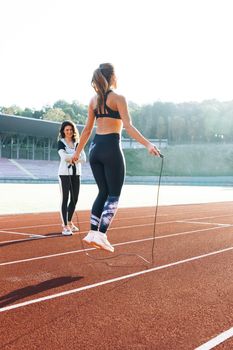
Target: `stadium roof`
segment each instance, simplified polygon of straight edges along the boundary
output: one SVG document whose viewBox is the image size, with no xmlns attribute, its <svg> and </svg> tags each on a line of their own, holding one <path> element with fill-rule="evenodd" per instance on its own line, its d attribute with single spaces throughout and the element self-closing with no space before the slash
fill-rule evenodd
<svg viewBox="0 0 233 350">
<path fill-rule="evenodd" d="M 24 117 L 12 115 L 8 115 L 0 113 L 0 133 L 5 133 L 13 135 L 20 135 L 40 137 L 44 137 L 53 139 L 57 138 L 59 130 L 61 123 L 57 122 L 50 121 L 31 118 Z M 77 125 L 79 131 L 81 132 L 84 126 L 82 125 Z"/>
</svg>

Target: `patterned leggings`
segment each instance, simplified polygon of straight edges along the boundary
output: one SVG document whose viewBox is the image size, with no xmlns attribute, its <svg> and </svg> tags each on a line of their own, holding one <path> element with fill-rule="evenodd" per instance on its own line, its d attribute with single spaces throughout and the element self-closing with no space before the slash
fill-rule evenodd
<svg viewBox="0 0 233 350">
<path fill-rule="evenodd" d="M 89 151 L 89 158 L 92 171 L 99 190 L 99 192 L 93 204 L 91 214 L 91 229 L 105 233 L 110 225 L 117 210 L 121 190 L 124 182 L 125 170 L 125 162 L 120 143 L 120 136 L 116 133 L 102 135 L 96 134 Z"/>
</svg>

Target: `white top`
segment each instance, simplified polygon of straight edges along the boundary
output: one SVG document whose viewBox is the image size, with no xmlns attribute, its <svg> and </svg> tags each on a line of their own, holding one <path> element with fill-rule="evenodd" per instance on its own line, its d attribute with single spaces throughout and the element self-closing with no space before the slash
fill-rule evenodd
<svg viewBox="0 0 233 350">
<path fill-rule="evenodd" d="M 78 161 L 75 162 L 75 165 L 71 166 L 69 161 L 71 160 L 75 152 L 78 143 L 76 142 L 73 147 L 67 144 L 67 143 L 64 138 L 63 138 L 58 141 L 58 153 L 60 157 L 60 163 L 58 171 L 58 175 L 73 175 L 76 171 L 76 175 L 81 175 L 81 163 L 87 162 L 86 161 L 86 156 L 84 151 L 81 152 Z"/>
</svg>

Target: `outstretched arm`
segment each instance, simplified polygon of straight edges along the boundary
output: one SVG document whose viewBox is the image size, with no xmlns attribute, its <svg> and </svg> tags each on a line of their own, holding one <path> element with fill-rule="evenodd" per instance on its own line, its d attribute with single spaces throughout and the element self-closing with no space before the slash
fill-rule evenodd
<svg viewBox="0 0 233 350">
<path fill-rule="evenodd" d="M 78 146 L 72 158 L 72 159 L 74 162 L 78 160 L 80 156 L 80 154 L 83 149 L 88 141 L 90 137 L 94 126 L 95 118 L 93 109 L 92 105 L 92 101 L 91 101 L 88 108 L 88 116 L 86 124 L 81 134 Z"/>
<path fill-rule="evenodd" d="M 143 145 L 148 149 L 149 153 L 160 157 L 160 153 L 156 146 L 153 144 L 147 139 L 133 126 L 131 118 L 128 109 L 127 103 L 125 97 L 119 95 L 117 101 L 117 107 L 121 117 L 123 124 L 124 127 L 129 136 L 130 136 Z"/>
</svg>

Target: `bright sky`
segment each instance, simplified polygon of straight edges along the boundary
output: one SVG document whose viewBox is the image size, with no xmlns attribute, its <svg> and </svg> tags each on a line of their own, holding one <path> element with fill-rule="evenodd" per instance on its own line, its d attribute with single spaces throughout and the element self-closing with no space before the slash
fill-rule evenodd
<svg viewBox="0 0 233 350">
<path fill-rule="evenodd" d="M 233 47 L 232 43 L 233 23 L 232 16 L 233 4 L 232 0 L 52 0 L 0 0 L 0 107 L 15 104 L 21 107 L 40 108 L 47 104 L 52 104 L 59 99 L 64 99 L 70 102 L 74 100 L 87 104 L 94 92 L 90 84 L 93 71 L 100 63 L 111 62 L 115 65 L 118 81 L 118 92 L 126 96 L 126 98 L 139 104 L 150 103 L 158 100 L 175 102 L 190 101 L 201 101 L 205 99 L 233 100 Z"/>
</svg>

